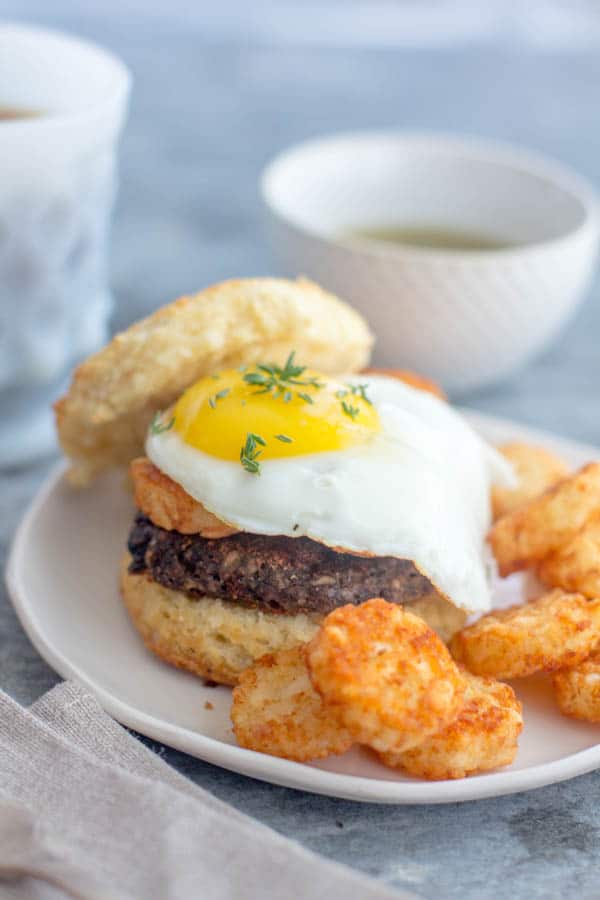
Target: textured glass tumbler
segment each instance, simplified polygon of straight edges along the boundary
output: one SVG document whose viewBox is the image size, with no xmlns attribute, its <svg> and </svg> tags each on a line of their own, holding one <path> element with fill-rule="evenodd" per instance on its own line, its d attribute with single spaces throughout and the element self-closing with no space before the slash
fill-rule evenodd
<svg viewBox="0 0 600 900">
<path fill-rule="evenodd" d="M 59 33 L 14 24 L 0 26 L 0 273 L 0 414 L 3 424 L 0 440 L 0 466 L 19 465 L 49 453 L 54 443 L 50 405 L 75 361 L 97 349 L 106 339 L 111 300 L 107 284 L 107 243 L 109 222 L 115 191 L 116 145 L 126 112 L 130 83 L 129 72 L 119 60 L 99 47 Z"/>
</svg>

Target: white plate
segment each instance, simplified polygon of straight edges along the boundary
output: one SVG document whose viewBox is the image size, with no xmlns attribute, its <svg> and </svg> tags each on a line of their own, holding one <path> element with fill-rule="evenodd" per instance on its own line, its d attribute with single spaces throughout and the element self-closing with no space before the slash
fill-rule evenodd
<svg viewBox="0 0 600 900">
<path fill-rule="evenodd" d="M 298 764 L 237 747 L 229 723 L 230 691 L 225 687 L 208 688 L 201 680 L 167 666 L 145 650 L 120 601 L 116 585 L 118 562 L 123 552 L 133 509 L 119 473 L 105 476 L 87 491 L 73 491 L 64 483 L 62 466 L 51 476 L 34 501 L 17 532 L 9 560 L 7 582 L 18 615 L 35 648 L 62 677 L 80 680 L 96 695 L 103 707 L 119 721 L 143 734 L 219 766 L 274 783 L 354 800 L 390 803 L 432 803 L 455 802 L 521 791 L 563 780 L 600 767 L 599 728 L 561 717 L 554 707 L 547 683 L 543 678 L 523 680 L 516 687 L 524 705 L 525 725 L 516 762 L 509 768 L 459 781 L 426 782 L 404 777 L 378 763 L 367 751 L 358 749 L 313 765 Z M 493 442 L 518 439 L 539 442 L 564 455 L 574 466 L 600 456 L 600 451 L 508 422 L 468 413 L 475 426 Z M 502 604 L 518 601 L 524 589 L 521 579 L 517 575 L 498 586 L 497 603 Z"/>
</svg>

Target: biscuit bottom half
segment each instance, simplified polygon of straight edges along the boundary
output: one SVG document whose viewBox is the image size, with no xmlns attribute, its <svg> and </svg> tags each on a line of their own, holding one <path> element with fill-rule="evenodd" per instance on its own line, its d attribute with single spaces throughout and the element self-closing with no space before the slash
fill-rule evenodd
<svg viewBox="0 0 600 900">
<path fill-rule="evenodd" d="M 192 597 L 182 592 L 165 587 L 154 581 L 147 572 L 132 573 L 128 571 L 131 558 L 127 552 L 122 560 L 120 582 L 122 596 L 131 619 L 147 647 L 164 661 L 209 680 L 228 685 L 235 685 L 241 672 L 260 656 L 307 642 L 315 633 L 323 617 L 318 615 L 274 613 L 244 606 L 234 602 L 210 597 Z M 420 616 L 446 641 L 463 626 L 467 614 L 440 598 L 430 595 L 410 604 L 411 611 Z"/>
</svg>

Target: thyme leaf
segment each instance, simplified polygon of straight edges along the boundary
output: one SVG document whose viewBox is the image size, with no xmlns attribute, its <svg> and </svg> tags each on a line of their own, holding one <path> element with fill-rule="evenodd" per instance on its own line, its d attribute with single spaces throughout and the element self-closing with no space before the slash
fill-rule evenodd
<svg viewBox="0 0 600 900">
<path fill-rule="evenodd" d="M 157 412 L 153 418 L 150 426 L 150 430 L 152 434 L 160 434 L 170 430 L 173 426 L 175 422 L 175 418 L 173 416 L 168 423 L 164 424 L 161 419 L 161 414 Z"/>
<path fill-rule="evenodd" d="M 353 406 L 349 403 L 342 399 L 341 405 L 343 412 L 353 420 L 357 417 L 360 411 L 358 407 Z"/>
<path fill-rule="evenodd" d="M 367 404 L 372 405 L 372 402 L 366 393 L 369 386 L 368 383 L 363 383 L 361 384 L 348 384 L 347 387 L 350 392 L 353 396 L 357 396 L 364 400 Z"/>
<path fill-rule="evenodd" d="M 216 407 L 217 401 L 222 399 L 226 397 L 230 392 L 230 388 L 224 388 L 213 396 L 209 397 L 208 402 L 210 407 L 214 410 Z"/>
<path fill-rule="evenodd" d="M 248 384 L 257 388 L 254 394 L 266 394 L 270 393 L 275 397 L 283 397 L 284 402 L 288 403 L 292 398 L 292 392 L 289 387 L 310 387 L 314 389 L 319 389 L 325 386 L 315 377 L 303 377 L 307 367 L 295 364 L 295 351 L 292 351 L 282 367 L 275 364 L 257 364 L 254 371 L 245 372 L 242 379 Z M 297 396 L 309 403 L 313 402 L 307 393 L 296 392 Z"/>
<path fill-rule="evenodd" d="M 250 432 L 246 435 L 246 440 L 240 451 L 240 462 L 244 469 L 252 474 L 260 474 L 260 465 L 258 458 L 262 452 L 257 446 L 267 446 L 265 441 L 260 435 Z"/>
</svg>

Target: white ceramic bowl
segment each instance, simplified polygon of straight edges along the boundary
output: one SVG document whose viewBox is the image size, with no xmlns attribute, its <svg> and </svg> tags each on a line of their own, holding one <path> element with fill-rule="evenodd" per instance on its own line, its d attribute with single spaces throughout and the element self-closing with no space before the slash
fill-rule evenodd
<svg viewBox="0 0 600 900">
<path fill-rule="evenodd" d="M 304 143 L 283 153 L 268 165 L 262 176 L 262 193 L 268 209 L 272 245 L 281 270 L 287 275 L 305 274 L 351 302 L 367 317 L 377 337 L 376 360 L 381 365 L 410 367 L 439 380 L 449 390 L 460 393 L 506 378 L 547 345 L 578 307 L 593 272 L 600 232 L 596 194 L 586 182 L 561 165 L 513 147 L 475 139 L 432 134 L 392 133 L 358 133 L 334 136 Z M 514 245 L 502 250 L 455 251 L 359 241 L 342 236 L 350 229 L 387 226 L 440 227 L 474 233 Z"/>
</svg>

